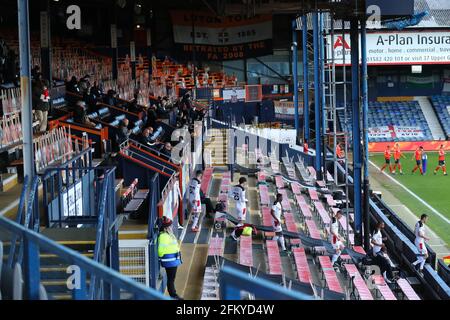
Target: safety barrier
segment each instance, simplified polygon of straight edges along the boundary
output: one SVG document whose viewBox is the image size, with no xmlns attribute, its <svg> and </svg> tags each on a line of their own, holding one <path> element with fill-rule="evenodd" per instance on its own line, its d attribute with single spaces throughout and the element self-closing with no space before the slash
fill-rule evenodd
<svg viewBox="0 0 450 320">
<path fill-rule="evenodd" d="M 88 294 L 88 286 L 93 286 L 86 279 L 88 275 L 97 279 L 97 281 L 102 283 L 103 290 L 102 295 L 97 296 L 98 299 L 122 299 L 152 300 L 156 299 L 160 300 L 164 300 L 168 299 L 161 292 L 148 288 L 110 268 L 101 264 L 49 239 L 10 220 L 0 217 L 0 233 L 5 234 L 13 234 L 19 237 L 24 244 L 24 258 L 23 263 L 24 277 L 24 291 L 26 299 L 37 300 L 41 298 L 40 291 L 40 253 L 44 252 L 56 255 L 71 266 L 67 271 L 71 272 L 75 280 L 72 290 L 72 298 L 78 300 L 84 300 L 92 298 Z"/>
</svg>

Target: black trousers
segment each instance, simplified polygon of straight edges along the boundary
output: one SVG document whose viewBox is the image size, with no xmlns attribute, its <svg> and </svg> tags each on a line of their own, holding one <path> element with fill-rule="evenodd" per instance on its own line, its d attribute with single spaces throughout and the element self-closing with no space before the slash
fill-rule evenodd
<svg viewBox="0 0 450 320">
<path fill-rule="evenodd" d="M 214 212 L 214 208 L 210 199 L 211 198 L 202 198 L 201 201 L 202 204 L 205 204 L 206 208 L 206 213 L 209 214 L 215 213 Z"/>
<path fill-rule="evenodd" d="M 172 297 L 176 297 L 177 295 L 175 287 L 175 280 L 177 271 L 177 267 L 167 267 L 169 268 L 165 268 L 167 276 L 167 288 L 170 296 Z"/>
<path fill-rule="evenodd" d="M 389 262 L 386 258 L 379 254 L 378 254 L 374 257 L 375 259 L 375 261 L 380 268 L 382 275 L 385 271 L 388 279 L 393 279 L 393 275 L 392 268 Z"/>
</svg>

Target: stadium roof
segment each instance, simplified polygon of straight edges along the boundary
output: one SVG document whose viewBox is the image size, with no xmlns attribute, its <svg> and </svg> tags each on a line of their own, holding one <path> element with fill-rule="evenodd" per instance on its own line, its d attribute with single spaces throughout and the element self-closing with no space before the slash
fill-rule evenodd
<svg viewBox="0 0 450 320">
<path fill-rule="evenodd" d="M 450 28 L 450 0 L 414 0 L 414 12 L 417 13 L 427 11 L 429 14 L 424 17 L 417 25 L 406 28 Z M 312 31 L 312 18 L 313 17 L 309 16 L 308 23 L 308 29 Z M 339 19 L 335 24 L 335 29 L 341 29 L 342 25 Z M 324 21 L 324 26 L 326 30 L 329 25 L 329 21 Z M 344 28 L 349 29 L 349 23 L 347 21 Z M 301 26 L 301 20 L 299 23 Z"/>
</svg>

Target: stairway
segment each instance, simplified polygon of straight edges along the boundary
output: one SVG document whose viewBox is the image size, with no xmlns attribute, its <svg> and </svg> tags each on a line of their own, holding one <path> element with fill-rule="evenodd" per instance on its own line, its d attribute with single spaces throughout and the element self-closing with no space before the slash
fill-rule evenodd
<svg viewBox="0 0 450 320">
<path fill-rule="evenodd" d="M 67 285 L 67 279 L 73 273 L 67 270 L 70 264 L 53 254 L 41 252 L 40 257 L 41 282 L 48 294 L 50 300 L 72 300 L 72 292 Z M 41 234 L 54 240 L 60 244 L 68 247 L 73 250 L 77 251 L 86 257 L 93 258 L 95 246 L 95 242 L 96 228 L 52 228 L 41 230 Z M 87 280 L 86 282 L 89 286 L 89 274 L 86 274 Z"/>
<path fill-rule="evenodd" d="M 421 108 L 430 129 L 434 140 L 445 140 L 445 135 L 443 130 L 440 124 L 436 114 L 430 101 L 428 97 L 424 96 L 418 96 L 413 99 L 418 102 Z"/>
<path fill-rule="evenodd" d="M 227 150 L 228 140 L 227 133 L 226 129 L 210 129 L 205 143 L 205 161 L 209 164 L 213 166 L 224 166 L 229 163 L 228 154 L 228 148 Z"/>
</svg>

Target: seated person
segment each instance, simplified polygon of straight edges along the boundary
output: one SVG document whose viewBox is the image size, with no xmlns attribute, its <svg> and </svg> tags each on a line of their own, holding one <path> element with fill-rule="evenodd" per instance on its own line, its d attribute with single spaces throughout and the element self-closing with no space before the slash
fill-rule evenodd
<svg viewBox="0 0 450 320">
<path fill-rule="evenodd" d="M 107 93 L 105 97 L 104 98 L 104 103 L 108 105 L 115 106 L 117 101 L 116 98 L 116 92 L 114 90 L 110 89 Z"/>
<path fill-rule="evenodd" d="M 78 101 L 76 104 L 75 110 L 74 121 L 80 124 L 90 127 L 95 127 L 96 125 L 95 123 L 90 121 L 90 120 L 87 116 L 87 112 L 85 103 L 82 101 Z"/>
<path fill-rule="evenodd" d="M 147 125 L 148 127 L 152 127 L 154 128 L 156 124 L 156 122 L 158 118 L 154 105 L 152 105 L 148 108 L 147 115 Z"/>
<path fill-rule="evenodd" d="M 149 128 L 145 128 L 139 136 L 138 141 L 140 143 L 147 146 L 152 146 L 156 145 L 160 143 L 159 141 L 152 138 L 153 133 L 154 131 L 152 127 L 147 127 Z"/>
<path fill-rule="evenodd" d="M 128 129 L 129 121 L 127 118 L 125 118 L 120 122 L 116 136 L 116 141 L 118 145 L 120 145 L 124 142 L 127 141 L 132 130 Z"/>
<path fill-rule="evenodd" d="M 170 158 L 171 158 L 172 148 L 172 144 L 170 142 L 166 142 L 164 145 L 164 147 L 159 151 L 163 154 Z"/>
</svg>

